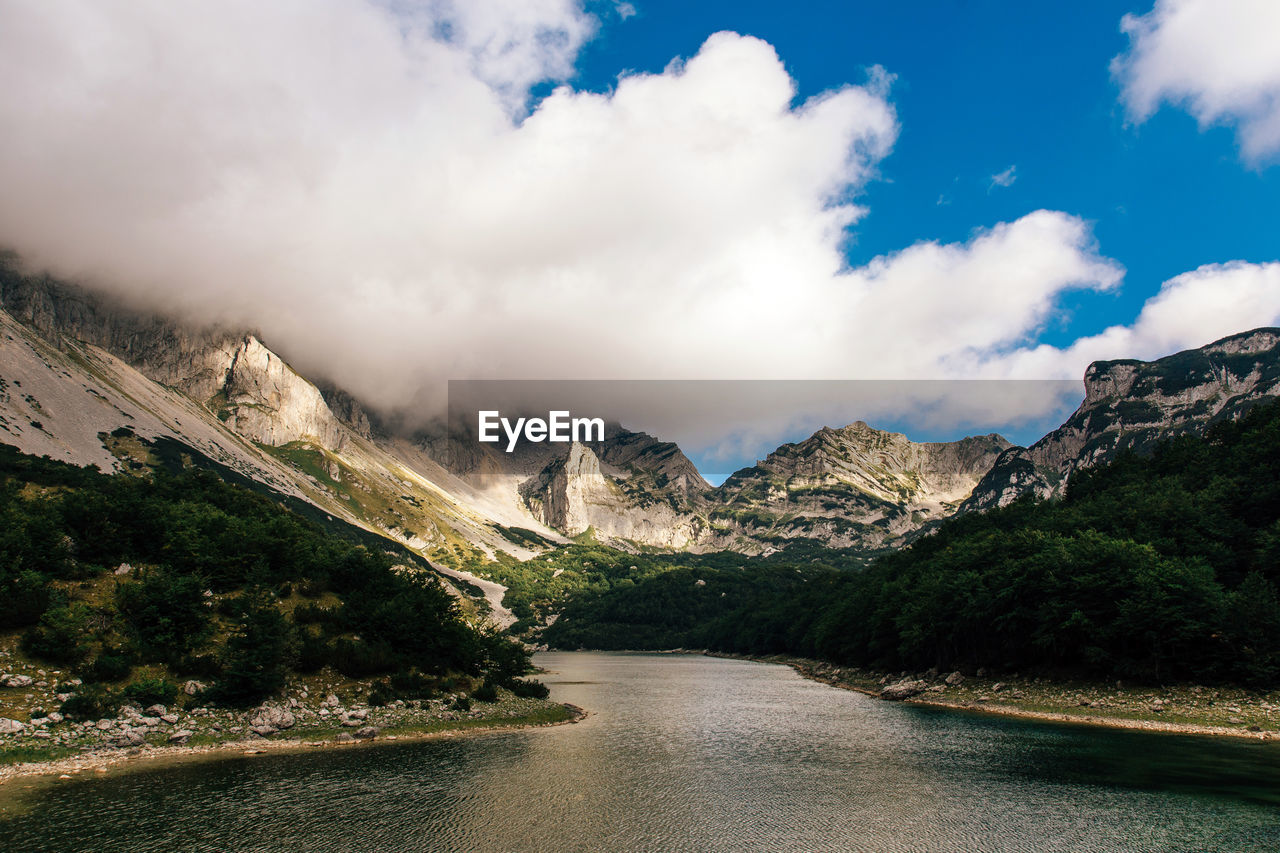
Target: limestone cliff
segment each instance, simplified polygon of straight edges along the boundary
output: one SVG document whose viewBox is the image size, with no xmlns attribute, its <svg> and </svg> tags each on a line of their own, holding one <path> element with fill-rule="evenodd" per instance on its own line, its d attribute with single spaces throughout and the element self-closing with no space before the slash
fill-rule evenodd
<svg viewBox="0 0 1280 853">
<path fill-rule="evenodd" d="M 951 515 L 1009 443 L 995 434 L 946 443 L 918 443 L 860 422 L 841 429 L 824 428 L 802 443 L 784 445 L 756 466 L 740 471 L 715 490 L 709 487 L 678 448 L 641 433 L 619 432 L 597 446 L 574 445 L 566 457 L 556 458 L 520 487 L 521 495 L 535 518 L 569 536 L 579 535 L 589 527 L 600 539 L 626 544 L 705 551 L 726 549 L 750 553 L 769 552 L 799 541 L 873 551 L 900 543 L 936 521 Z"/>
<path fill-rule="evenodd" d="M 47 341 L 60 349 L 75 341 L 94 345 L 124 360 L 148 378 L 209 406 L 228 426 L 248 439 L 277 447 L 306 437 L 329 449 L 340 450 L 349 431 L 368 436 L 369 419 L 356 402 L 343 395 L 342 404 L 352 422 L 345 424 L 334 415 L 318 388 L 299 375 L 251 332 L 234 332 L 214 326 L 198 328 L 129 308 L 114 300 L 44 276 L 22 274 L 13 255 L 0 255 L 0 305 L 14 318 L 36 330 Z"/>
<path fill-rule="evenodd" d="M 982 510 L 1007 504 L 1024 493 L 1050 497 L 1061 494 L 1072 472 L 1111 460 L 1124 450 L 1145 452 L 1162 439 L 1179 434 L 1200 433 L 1220 420 L 1236 418 L 1258 401 L 1280 395 L 1280 329 L 1265 328 L 1234 335 L 1208 345 L 1149 362 L 1133 360 L 1100 361 L 1090 365 L 1084 377 L 1085 398 L 1078 409 L 1061 426 L 1027 448 L 1014 447 L 1003 453 L 963 506 L 961 511 Z"/>
<path fill-rule="evenodd" d="M 667 548 L 683 548 L 693 544 L 703 525 L 685 503 L 672 498 L 664 499 L 658 494 L 673 495 L 671 491 L 650 491 L 640 486 L 638 480 L 684 489 L 693 484 L 684 476 L 669 481 L 659 465 L 652 469 L 632 468 L 630 477 L 608 476 L 602 471 L 600 459 L 589 446 L 574 442 L 564 457 L 555 459 L 533 477 L 521 484 L 520 494 L 536 519 L 568 536 L 576 536 L 590 529 L 602 539 Z M 631 440 L 613 455 L 634 460 L 647 455 L 645 451 L 633 455 L 637 447 L 657 443 L 645 435 L 647 441 Z M 670 464 L 671 471 L 692 464 L 680 454 L 685 463 Z M 671 463 L 671 456 L 660 461 Z"/>
</svg>

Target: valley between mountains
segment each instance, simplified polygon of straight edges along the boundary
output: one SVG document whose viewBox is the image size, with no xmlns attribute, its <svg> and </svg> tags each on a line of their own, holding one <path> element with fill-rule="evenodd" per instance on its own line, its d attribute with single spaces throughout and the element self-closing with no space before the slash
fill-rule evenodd
<svg viewBox="0 0 1280 853">
<path fill-rule="evenodd" d="M 603 441 L 547 446 L 515 454 L 455 444 L 438 429 L 403 429 L 320 377 L 306 378 L 249 329 L 198 328 L 136 311 L 66 283 L 24 274 L 8 255 L 0 267 L 0 442 L 18 450 L 8 473 L 11 503 L 26 521 L 55 504 L 65 550 L 57 567 L 25 565 L 18 544 L 6 551 L 7 652 L 18 675 L 60 666 L 108 707 L 141 679 L 163 700 L 169 684 L 209 682 L 231 706 L 347 690 L 356 704 L 440 701 L 440 713 L 458 711 L 470 695 L 527 696 L 524 646 L 659 649 L 680 647 L 817 659 L 857 672 L 894 673 L 921 694 L 952 669 L 1051 678 L 1223 683 L 1238 689 L 1273 689 L 1279 674 L 1280 500 L 1270 484 L 1280 387 L 1280 329 L 1256 329 L 1152 362 L 1108 361 L 1089 366 L 1081 405 L 1061 426 L 1026 448 L 993 434 L 922 443 L 862 422 L 822 429 L 711 486 L 676 444 L 610 422 Z M 185 564 L 173 556 L 180 539 L 125 547 L 84 541 L 68 495 L 116 492 L 120 478 L 190 496 L 202 506 L 237 506 L 227 517 L 247 526 L 255 513 L 281 513 L 291 546 L 314 554 L 333 536 L 341 560 L 366 561 L 389 596 L 404 583 L 449 594 L 427 606 L 456 643 L 406 653 L 407 633 L 364 597 L 359 578 L 332 576 L 322 558 L 277 555 L 282 538 L 259 530 L 241 569 L 222 575 L 215 554 Z M 202 619 L 182 655 L 161 654 L 129 591 L 157 579 L 155 606 L 185 583 L 221 615 Z M 274 646 L 270 682 L 234 681 L 235 641 L 258 618 Z M 23 730 L 53 707 L 21 708 L 5 708 Z M 109 477 L 83 480 L 61 465 L 96 466 Z M 306 683 L 336 669 L 351 681 Z"/>
</svg>

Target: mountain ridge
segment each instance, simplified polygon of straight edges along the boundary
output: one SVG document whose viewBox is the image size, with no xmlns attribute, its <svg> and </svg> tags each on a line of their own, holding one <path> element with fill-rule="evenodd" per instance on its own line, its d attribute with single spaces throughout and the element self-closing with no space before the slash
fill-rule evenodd
<svg viewBox="0 0 1280 853">
<path fill-rule="evenodd" d="M 0 256 L 0 304 L 4 307 L 6 371 L 20 368 L 30 387 L 0 389 L 0 425 L 24 450 L 115 468 L 134 464 L 123 442 L 102 438 L 121 426 L 185 441 L 218 462 L 458 569 L 505 551 L 521 559 L 588 532 L 602 542 L 633 551 L 644 549 L 768 553 L 800 543 L 874 553 L 901 546 L 950 515 L 1003 505 L 1024 493 L 1054 497 L 1072 472 L 1177 431 L 1198 431 L 1280 391 L 1280 329 L 1255 329 L 1149 363 L 1131 359 L 1095 362 L 1086 373 L 1084 402 L 1065 423 L 1025 449 L 993 433 L 949 442 L 917 442 L 859 421 L 783 445 L 713 488 L 675 444 L 610 423 L 604 441 L 578 446 L 541 444 L 511 456 L 471 442 L 466 466 L 445 465 L 450 443 L 428 434 L 400 435 L 348 393 L 324 380 L 315 383 L 295 370 L 253 331 L 191 326 L 133 310 L 53 278 L 22 274 L 13 255 Z"/>
<path fill-rule="evenodd" d="M 1085 397 L 1078 409 L 1060 426 L 1029 446 L 1007 449 L 961 507 L 961 513 L 1006 505 L 1024 493 L 1046 498 L 1059 496 L 1072 472 L 1111 460 L 1125 450 L 1145 452 L 1162 438 L 1191 432 L 1198 433 L 1224 419 L 1236 419 L 1258 402 L 1280 395 L 1280 328 L 1261 327 L 1222 338 L 1211 343 L 1150 361 L 1123 359 L 1093 362 L 1084 374 Z"/>
</svg>

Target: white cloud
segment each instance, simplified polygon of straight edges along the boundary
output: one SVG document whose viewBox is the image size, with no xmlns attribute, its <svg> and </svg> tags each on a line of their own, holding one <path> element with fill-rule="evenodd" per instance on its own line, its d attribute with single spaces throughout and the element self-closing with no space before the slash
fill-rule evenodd
<svg viewBox="0 0 1280 853">
<path fill-rule="evenodd" d="M 1006 188 L 1013 185 L 1017 179 L 1016 169 L 1016 165 L 1011 165 L 1006 169 L 991 176 L 988 192 L 989 192 L 997 187 Z"/>
<path fill-rule="evenodd" d="M 0 238 L 34 264 L 191 317 L 252 325 L 305 372 L 326 376 L 379 407 L 416 409 L 452 378 L 877 378 L 1036 375 L 1036 340 L 1068 290 L 1115 288 L 1123 270 L 1099 252 L 1087 223 L 1063 212 L 1041 211 L 977 232 L 963 244 L 923 242 L 849 270 L 842 248 L 850 226 L 866 213 L 855 200 L 893 144 L 898 130 L 885 70 L 873 68 L 868 81 L 797 102 L 795 85 L 770 44 L 731 33 L 713 34 L 696 55 L 654 74 L 624 76 L 608 94 L 562 87 L 522 114 L 530 83 L 569 76 L 577 48 L 596 26 L 574 3 L 387 3 L 233 2 L 173 4 L 157 0 L 0 0 Z M 1178 332 L 1178 304 L 1151 322 L 1172 340 L 1192 335 L 1199 314 L 1187 314 Z M 1046 375 L 1079 377 L 1081 350 L 1044 358 Z M 1280 293 L 1256 293 L 1261 306 L 1280 305 Z"/>
<path fill-rule="evenodd" d="M 1166 102 L 1186 108 L 1204 126 L 1222 123 L 1236 126 L 1242 152 L 1248 160 L 1257 161 L 1280 152 L 1280 52 L 1275 47 L 1280 28 L 1280 4 L 1272 0 L 1159 0 L 1151 11 L 1141 16 L 1125 15 L 1120 26 L 1131 39 L 1130 51 L 1113 59 L 1112 72 L 1123 87 L 1123 98 L 1133 118 L 1142 122 Z"/>
<path fill-rule="evenodd" d="M 1259 327 L 1280 325 L 1280 262 L 1260 264 L 1236 262 L 1206 265 L 1166 281 L 1157 294 L 1146 302 L 1134 324 L 1113 326 L 1096 335 L 1085 337 L 1064 348 L 1043 345 L 1024 349 L 989 361 L 979 369 L 988 375 L 1005 375 L 1021 377 L 1079 377 L 1091 361 L 1121 358 L 1153 359 L 1188 348 L 1198 347 L 1226 336 Z"/>
</svg>

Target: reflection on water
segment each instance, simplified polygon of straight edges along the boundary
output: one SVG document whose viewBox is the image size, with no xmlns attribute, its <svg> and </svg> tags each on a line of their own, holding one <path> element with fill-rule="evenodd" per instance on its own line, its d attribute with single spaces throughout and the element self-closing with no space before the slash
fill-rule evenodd
<svg viewBox="0 0 1280 853">
<path fill-rule="evenodd" d="M 775 851 L 1280 851 L 1280 751 L 1272 744 L 1037 724 L 888 704 L 804 680 L 783 666 L 689 656 L 554 653 L 539 655 L 555 698 L 588 707 L 594 714 L 576 726 L 357 749 L 231 758 L 44 787 L 30 809 L 0 824 L 0 849 L 28 851 L 418 851 L 441 850 Z"/>
</svg>

